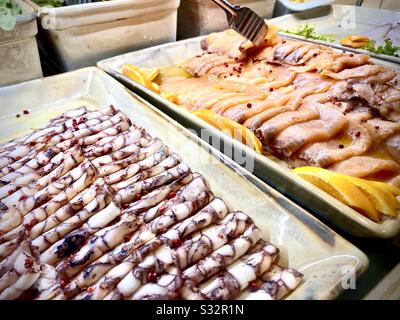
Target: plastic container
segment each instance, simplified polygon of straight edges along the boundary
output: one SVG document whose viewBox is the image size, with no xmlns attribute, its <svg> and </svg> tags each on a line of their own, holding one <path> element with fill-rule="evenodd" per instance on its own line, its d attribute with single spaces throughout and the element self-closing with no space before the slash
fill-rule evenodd
<svg viewBox="0 0 400 320">
<path fill-rule="evenodd" d="M 225 12 L 220 7 L 210 0 L 182 0 L 178 12 L 178 39 L 184 39 L 207 34 L 214 31 L 219 31 L 228 28 L 227 18 Z M 249 7 L 261 16 L 265 18 L 269 18 L 272 16 L 275 0 L 229 0 L 233 4 Z"/>
<path fill-rule="evenodd" d="M 176 0 L 118 0 L 103 2 L 98 2 L 55 8 L 41 8 L 31 1 L 27 0 L 30 4 L 38 9 L 41 23 L 43 44 L 46 50 L 52 57 L 62 72 L 96 64 L 99 60 L 134 50 L 176 40 L 177 18 L 177 11 L 180 1 Z"/>
<path fill-rule="evenodd" d="M 0 28 L 0 86 L 16 83 L 41 77 L 42 73 L 37 43 L 35 37 L 38 31 L 36 20 L 37 15 L 34 9 L 20 0 L 13 1 L 19 4 L 22 9 L 22 14 L 16 16 L 16 27 L 11 31 L 6 31 Z"/>
</svg>

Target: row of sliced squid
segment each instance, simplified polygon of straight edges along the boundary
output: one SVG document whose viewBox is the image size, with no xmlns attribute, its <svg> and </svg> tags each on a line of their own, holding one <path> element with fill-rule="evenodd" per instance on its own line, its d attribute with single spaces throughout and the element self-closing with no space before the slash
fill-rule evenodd
<svg viewBox="0 0 400 320">
<path fill-rule="evenodd" d="M 94 300 L 135 299 L 282 299 L 292 292 L 303 280 L 303 275 L 295 270 L 279 264 L 279 248 L 261 238 L 262 233 L 249 216 L 239 211 L 232 211 L 223 200 L 214 196 L 202 174 L 192 171 L 183 160 L 159 139 L 151 136 L 143 129 L 133 124 L 122 112 L 111 106 L 102 110 L 92 111 L 84 107 L 69 111 L 52 120 L 44 127 L 0 145 L 0 299 L 81 299 Z"/>
</svg>

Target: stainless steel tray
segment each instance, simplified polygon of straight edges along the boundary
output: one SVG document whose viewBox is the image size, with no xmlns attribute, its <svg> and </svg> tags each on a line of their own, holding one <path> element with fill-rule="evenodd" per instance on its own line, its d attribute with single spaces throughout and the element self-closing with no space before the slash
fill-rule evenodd
<svg viewBox="0 0 400 320">
<path fill-rule="evenodd" d="M 345 231 L 356 236 L 369 237 L 391 238 L 400 232 L 400 215 L 395 219 L 387 220 L 381 223 L 377 223 L 360 214 L 310 183 L 292 173 L 285 163 L 259 154 L 241 143 L 231 138 L 185 110 L 181 108 L 121 74 L 120 69 L 123 64 L 129 63 L 139 67 L 158 67 L 176 64 L 181 62 L 200 53 L 200 42 L 203 37 L 199 37 L 129 53 L 98 62 L 98 66 L 122 82 L 135 92 L 142 96 L 164 112 L 185 126 L 194 129 L 199 133 L 200 129 L 208 129 L 211 136 L 222 141 L 226 154 L 239 155 L 235 160 L 240 164 L 247 164 L 254 160 L 254 168 L 249 168 L 254 174 L 281 192 L 315 213 L 328 220 Z M 394 68 L 399 66 L 388 62 L 376 60 L 386 66 Z M 231 152 L 233 147 L 236 152 Z"/>
<path fill-rule="evenodd" d="M 137 96 L 132 94 L 116 81 L 97 68 L 86 68 L 77 71 L 7 87 L 0 88 L 0 94 L 4 106 L 0 111 L 0 136 L 2 141 L 21 134 L 32 127 L 36 127 L 43 124 L 56 115 L 69 109 L 83 105 L 95 108 L 101 108 L 112 104 L 118 107 L 137 124 L 147 129 L 149 133 L 160 138 L 175 151 L 191 166 L 192 170 L 204 174 L 216 196 L 222 197 L 231 208 L 242 210 L 252 217 L 264 233 L 264 237 L 279 246 L 283 253 L 282 262 L 296 268 L 305 274 L 305 282 L 288 298 L 293 299 L 331 299 L 337 296 L 349 282 L 350 277 L 362 274 L 368 266 L 368 260 L 365 254 L 331 230 L 305 211 L 246 171 L 173 120 Z M 15 113 L 28 108 L 31 114 L 16 118 Z"/>
<path fill-rule="evenodd" d="M 343 46 L 339 43 L 340 39 L 350 34 L 357 35 L 364 35 L 377 42 L 377 44 L 382 44 L 384 40 L 382 34 L 392 26 L 396 26 L 400 21 L 400 12 L 390 10 L 346 5 L 334 5 L 323 7 L 298 13 L 289 14 L 272 19 L 269 19 L 269 23 L 276 25 L 283 29 L 288 29 L 295 28 L 303 24 L 310 24 L 314 25 L 317 32 L 325 34 L 330 34 L 336 41 L 332 43 L 311 39 L 307 39 L 301 36 L 283 33 L 280 34 L 314 43 L 329 45 L 338 49 L 360 53 L 368 54 L 374 57 L 396 63 L 400 63 L 400 58 L 382 54 L 376 54 L 366 50 L 347 47 Z"/>
</svg>

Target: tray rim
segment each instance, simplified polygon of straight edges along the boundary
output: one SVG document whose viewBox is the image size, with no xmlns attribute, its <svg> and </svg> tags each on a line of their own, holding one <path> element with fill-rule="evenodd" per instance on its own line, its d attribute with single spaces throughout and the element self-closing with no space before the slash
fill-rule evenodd
<svg viewBox="0 0 400 320">
<path fill-rule="evenodd" d="M 347 253 L 358 259 L 354 267 L 356 271 L 357 278 L 366 271 L 369 265 L 369 259 L 365 253 L 356 246 L 307 211 L 251 173 L 246 170 L 215 148 L 204 141 L 188 129 L 172 118 L 165 114 L 160 110 L 144 99 L 131 91 L 98 67 L 88 67 L 53 76 L 42 79 L 36 79 L 0 88 L 0 92 L 10 89 L 16 89 L 34 83 L 43 82 L 44 79 L 55 79 L 68 76 L 74 73 L 88 73 L 88 87 L 84 89 L 79 97 L 86 97 L 91 84 L 92 77 L 97 76 L 104 77 L 111 82 L 128 96 L 133 101 L 138 101 L 157 115 L 179 130 L 179 133 L 197 143 L 202 148 L 208 152 L 231 170 L 239 175 L 249 183 L 249 187 L 254 188 L 262 192 L 264 197 L 269 197 L 273 196 L 278 206 L 291 215 L 295 224 L 302 224 L 306 226 L 308 230 L 317 236 L 322 245 L 324 241 L 315 229 L 318 228 L 322 231 L 327 231 L 334 236 L 335 241 L 339 242 L 348 249 Z M 340 286 L 340 280 L 339 280 L 326 290 L 325 294 L 319 298 L 323 300 L 336 298 L 344 289 Z M 280 202 L 276 201 L 275 197 L 283 199 L 286 203 L 293 211 L 283 206 Z M 14 115 L 13 113 L 1 116 Z"/>
<path fill-rule="evenodd" d="M 171 102 L 143 86 L 123 75 L 118 71 L 111 68 L 108 64 L 118 58 L 123 59 L 127 57 L 138 55 L 153 51 L 196 42 L 200 42 L 206 35 L 174 42 L 172 42 L 124 54 L 99 61 L 97 66 L 113 77 L 120 81 L 130 89 L 138 91 L 146 96 L 145 99 L 150 98 L 153 105 L 155 100 L 157 103 L 166 107 L 173 113 L 180 117 L 201 128 L 205 128 L 209 130 L 211 134 L 216 135 L 226 143 L 230 143 L 238 150 L 242 150 L 254 158 L 260 164 L 268 167 L 293 184 L 295 188 L 309 189 L 303 193 L 308 193 L 318 198 L 319 206 L 324 205 L 328 206 L 338 214 L 344 216 L 362 229 L 362 234 L 358 229 L 356 232 L 344 228 L 341 224 L 333 223 L 346 232 L 361 237 L 391 238 L 400 233 L 400 215 L 395 219 L 391 220 L 387 220 L 381 223 L 377 223 L 364 216 L 313 185 L 307 181 L 296 176 L 276 161 L 266 156 L 258 154 L 247 146 L 223 134 L 218 130 L 189 112 L 178 107 Z M 392 64 L 396 65 L 392 62 L 382 61 L 382 65 Z M 316 211 L 307 206 L 306 210 Z M 378 58 L 373 60 L 378 63 L 381 62 Z M 275 189 L 279 186 L 273 186 Z M 318 216 L 320 213 L 315 212 Z"/>
<path fill-rule="evenodd" d="M 400 58 L 383 54 L 379 54 L 362 49 L 349 47 L 344 46 L 339 43 L 335 42 L 330 42 L 319 40 L 314 39 L 306 38 L 302 36 L 291 34 L 283 32 L 278 32 L 279 35 L 298 40 L 306 41 L 312 43 L 328 46 L 339 50 L 343 50 L 360 54 L 366 54 L 379 60 L 384 60 L 393 63 L 400 64 Z M 353 7 L 357 10 L 357 8 L 361 8 L 361 10 L 365 10 L 365 9 L 378 12 L 381 10 L 386 11 L 393 11 L 387 9 L 381 8 L 359 7 L 353 5 L 337 4 L 332 4 L 327 7 L 330 7 L 332 12 L 331 15 L 335 10 L 339 10 L 340 8 Z M 314 11 L 319 8 L 312 8 L 304 11 L 300 11 L 269 19 L 268 21 L 274 24 L 278 21 L 281 21 L 288 17 L 296 15 L 296 13 L 307 14 L 307 11 Z"/>
</svg>

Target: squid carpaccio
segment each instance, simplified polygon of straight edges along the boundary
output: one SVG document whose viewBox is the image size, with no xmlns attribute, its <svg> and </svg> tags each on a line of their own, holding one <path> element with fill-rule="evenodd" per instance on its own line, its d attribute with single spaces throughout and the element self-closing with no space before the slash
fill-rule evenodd
<svg viewBox="0 0 400 320">
<path fill-rule="evenodd" d="M 135 125 L 120 111 L 111 106 L 102 110 L 92 111 L 84 107 L 68 111 L 49 122 L 45 127 L 0 145 L 0 299 L 84 299 L 91 300 L 135 299 L 282 299 L 292 292 L 303 280 L 303 275 L 295 270 L 279 264 L 279 249 L 262 238 L 261 232 L 250 217 L 243 212 L 231 210 L 222 199 L 214 195 L 204 177 L 184 163 L 181 158 L 159 139 L 151 136 L 142 128 Z"/>
<path fill-rule="evenodd" d="M 352 176 L 386 182 L 400 187 L 400 74 L 390 69 L 373 63 L 368 55 L 340 51 L 321 45 L 275 36 L 260 46 L 251 45 L 241 36 L 232 30 L 213 33 L 204 38 L 201 43 L 203 52 L 178 66 L 186 71 L 162 77 L 160 85 L 162 93 L 175 94 L 179 105 L 190 111 L 207 109 L 244 126 L 256 134 L 263 145 L 265 151 L 287 161 L 290 167 L 315 166 Z"/>
</svg>

